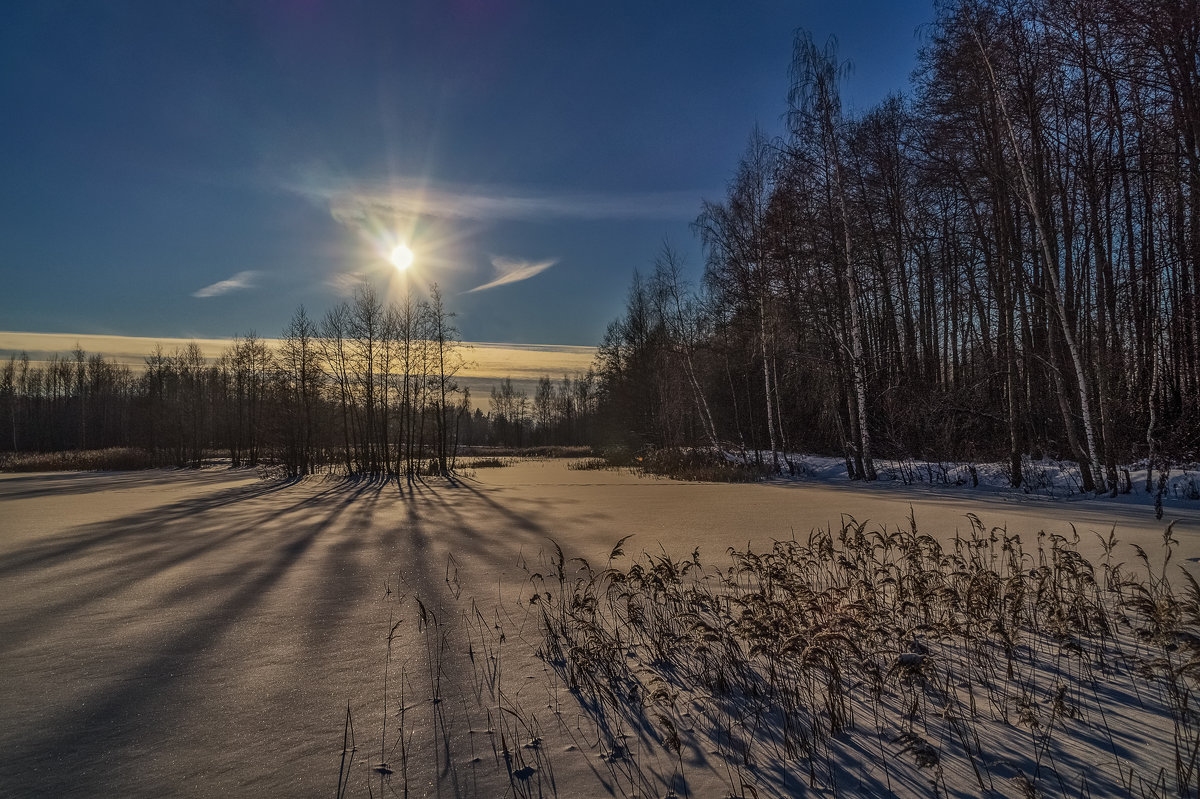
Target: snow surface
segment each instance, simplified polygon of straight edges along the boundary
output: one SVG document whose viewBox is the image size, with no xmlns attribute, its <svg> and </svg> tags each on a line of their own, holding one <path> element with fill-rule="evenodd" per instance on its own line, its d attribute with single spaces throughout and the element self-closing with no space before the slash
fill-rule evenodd
<svg viewBox="0 0 1200 799">
<path fill-rule="evenodd" d="M 1132 561 L 1131 543 L 1160 553 L 1165 522 L 1175 519 L 1176 561 L 1200 575 L 1200 504 L 1169 495 L 1161 523 L 1140 493 L 1112 499 L 1014 492 L 982 478 L 983 490 L 894 480 L 868 485 L 847 482 L 840 462 L 805 459 L 806 479 L 742 485 L 685 483 L 615 471 L 571 471 L 563 461 L 527 461 L 460 480 L 386 484 L 315 478 L 293 482 L 263 481 L 244 471 L 0 475 L 0 796 L 335 795 L 344 762 L 351 776 L 346 795 L 432 796 L 591 795 L 729 795 L 728 769 L 699 748 L 690 753 L 682 782 L 672 755 L 633 729 L 624 754 L 603 746 L 589 717 L 536 654 L 541 641 L 528 605 L 528 576 L 546 562 L 552 537 L 567 553 L 602 565 L 617 539 L 633 533 L 625 551 L 701 556 L 717 564 L 729 546 L 765 549 L 774 541 L 841 524 L 844 514 L 888 528 L 905 525 L 911 513 L 923 531 L 945 540 L 970 526 L 967 514 L 1031 539 L 1040 531 L 1074 537 L 1087 557 L 1100 557 L 1099 537 L 1115 529 L 1123 558 Z M 1167 733 L 1150 725 L 1139 752 L 1163 746 Z M 348 706 L 357 747 L 342 756 Z M 1105 753 L 1083 748 L 1073 754 L 1080 763 L 1099 762 Z M 1127 708 L 1117 708 L 1124 724 L 1148 724 Z M 385 780 L 371 768 L 383 760 L 391 771 Z M 971 796 L 970 782 L 950 789 Z"/>
<path fill-rule="evenodd" d="M 1055 498 L 1088 498 L 1092 495 L 1083 492 L 1081 474 L 1077 463 L 1046 458 L 1035 459 L 1025 456 L 1022 462 L 1022 486 L 1016 489 L 1012 488 L 1007 465 L 998 463 L 940 462 L 936 461 L 875 459 L 879 481 L 890 483 L 968 488 L 975 492 L 1035 494 Z M 1109 499 L 1122 504 L 1154 505 L 1161 472 L 1157 467 L 1148 473 L 1145 461 L 1118 468 L 1118 495 Z M 1182 507 L 1200 500 L 1200 464 L 1183 464 L 1167 469 L 1163 500 L 1167 505 L 1176 502 Z M 845 460 L 838 458 L 808 455 L 789 455 L 799 478 L 831 482 L 847 479 Z M 759 456 L 769 461 L 769 452 Z"/>
</svg>

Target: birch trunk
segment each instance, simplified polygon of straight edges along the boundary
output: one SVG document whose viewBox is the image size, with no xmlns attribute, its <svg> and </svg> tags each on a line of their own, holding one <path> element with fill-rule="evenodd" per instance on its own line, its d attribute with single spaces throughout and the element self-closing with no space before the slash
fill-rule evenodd
<svg viewBox="0 0 1200 799">
<path fill-rule="evenodd" d="M 716 451 L 720 450 L 710 409 L 702 390 L 695 375 L 690 347 L 685 347 L 684 351 L 685 359 L 685 368 L 701 418 L 705 428 L 706 436 L 709 440 L 710 446 Z"/>
<path fill-rule="evenodd" d="M 1104 492 L 1104 465 L 1097 451 L 1095 428 L 1088 389 L 1088 381 L 1079 348 L 1066 313 L 1065 303 L 1059 281 L 1057 260 L 1052 255 L 1047 235 L 1033 188 L 1003 97 L 1000 93 L 995 74 L 979 36 L 975 31 L 975 40 L 989 76 L 990 83 L 1004 122 L 1008 138 L 1013 149 L 1013 155 L 1019 172 L 1026 201 L 1034 223 L 1045 268 L 1051 285 L 1053 305 L 1061 324 L 1065 343 L 1077 380 L 1080 408 L 1086 443 L 1086 455 L 1090 463 L 1098 492 Z"/>
<path fill-rule="evenodd" d="M 871 453 L 871 442 L 866 411 L 867 395 L 861 313 L 859 309 L 859 290 L 857 278 L 851 259 L 852 249 L 849 221 L 844 198 L 839 165 L 835 164 L 835 188 L 843 230 L 843 246 L 846 272 L 847 296 L 851 320 L 850 327 L 852 363 L 852 379 L 858 425 L 859 445 L 863 468 L 863 480 L 874 481 L 877 476 Z"/>
<path fill-rule="evenodd" d="M 759 301 L 760 331 L 760 341 L 761 355 L 763 362 L 763 371 L 766 413 L 766 418 L 772 457 L 772 467 L 775 472 L 779 472 L 779 462 L 772 401 L 769 362 L 766 341 L 766 328 L 764 304 L 760 294 Z"/>
</svg>

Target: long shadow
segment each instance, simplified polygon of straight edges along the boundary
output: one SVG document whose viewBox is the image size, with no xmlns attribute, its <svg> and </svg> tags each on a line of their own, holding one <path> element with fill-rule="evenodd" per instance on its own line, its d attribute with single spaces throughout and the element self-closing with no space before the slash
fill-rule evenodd
<svg viewBox="0 0 1200 799">
<path fill-rule="evenodd" d="M 103 471 L 95 472 L 44 473 L 16 476 L 6 476 L 0 480 L 0 499 L 11 500 L 36 498 L 50 496 L 62 496 L 161 486 L 164 481 L 177 480 L 202 485 L 207 483 L 226 480 L 231 476 L 252 477 L 254 472 L 230 469 L 210 470 L 166 469 L 152 469 L 136 472 Z"/>
<path fill-rule="evenodd" d="M 359 555 L 367 551 L 368 543 L 360 532 L 369 529 L 379 503 L 384 496 L 387 483 L 366 483 L 353 490 L 348 497 L 342 527 L 346 532 L 328 546 L 319 571 L 322 576 L 316 589 L 316 597 L 307 605 L 320 611 L 307 613 L 308 622 L 305 628 L 306 644 L 315 645 L 353 613 L 353 604 L 346 601 L 346 586 L 344 582 L 355 570 Z"/>
<path fill-rule="evenodd" d="M 189 672 L 210 651 L 220 636 L 249 614 L 296 565 L 321 535 L 335 525 L 361 492 L 372 490 L 372 485 L 354 487 L 317 522 L 288 529 L 275 536 L 267 558 L 258 569 L 238 562 L 188 593 L 212 595 L 229 586 L 233 591 L 214 604 L 205 604 L 203 615 L 176 628 L 171 635 L 153 645 L 153 655 L 126 669 L 90 694 L 81 715 L 76 704 L 50 714 L 4 754 L 7 765 L 0 765 L 0 792 L 11 789 L 22 795 L 58 795 L 75 792 L 96 796 L 114 789 L 104 779 L 109 757 L 125 749 L 152 746 L 152 736 L 173 728 L 176 716 L 188 714 L 189 708 L 175 700 L 186 685 L 170 675 Z M 180 594 L 173 604 L 186 609 L 203 602 L 204 597 Z M 141 576 L 149 578 L 157 569 L 148 562 Z M 36 782 L 27 781 L 32 773 L 37 775 Z"/>
<path fill-rule="evenodd" d="M 411 568 L 403 569 L 405 578 L 419 586 L 432 598 L 447 588 L 441 566 L 430 562 L 435 534 L 437 544 L 451 552 L 461 554 L 461 547 L 473 554 L 483 555 L 493 562 L 503 561 L 506 552 L 517 555 L 510 530 L 496 530 L 496 535 L 488 535 L 480 526 L 489 522 L 486 516 L 473 517 L 465 511 L 461 499 L 467 498 L 500 515 L 524 533 L 540 537 L 549 537 L 550 532 L 536 521 L 513 511 L 494 501 L 459 478 L 431 481 L 419 478 L 399 481 L 399 494 L 404 500 L 405 515 L 401 524 L 385 530 L 380 544 L 381 548 L 401 551 Z M 443 514 L 445 518 L 430 518 L 432 513 Z"/>
<path fill-rule="evenodd" d="M 454 488 L 463 492 L 495 511 L 521 529 L 529 533 L 547 538 L 551 537 L 551 532 L 540 523 L 529 517 L 517 512 L 493 499 L 466 480 L 460 480 L 455 484 Z"/>
<path fill-rule="evenodd" d="M 408 664 L 418 678 L 425 672 L 427 658 L 438 658 L 443 697 L 469 695 L 471 679 L 452 658 L 444 663 L 428 647 L 438 647 L 439 631 L 453 630 L 458 622 L 454 604 L 434 552 L 444 545 L 454 546 L 456 539 L 445 536 L 457 534 L 462 525 L 456 518 L 449 526 L 438 519 L 429 519 L 429 510 L 442 504 L 432 499 L 435 490 L 424 479 L 398 480 L 394 493 L 381 490 L 355 510 L 353 518 L 345 519 L 345 526 L 363 525 L 381 499 L 392 497 L 400 514 L 395 523 L 383 525 L 369 541 L 371 558 L 387 563 L 388 557 L 396 560 L 389 572 L 398 579 L 389 583 L 389 601 L 394 603 L 401 645 L 391 654 L 393 682 Z M 470 724 L 457 716 L 446 718 L 446 703 L 431 704 L 428 696 L 417 703 L 409 696 L 409 718 L 422 718 L 412 729 L 425 729 L 429 733 L 427 754 L 433 757 L 433 771 L 426 772 L 426 762 L 418 770 L 437 785 L 438 796 L 462 796 L 489 795 L 474 784 L 475 763 L 463 764 L 457 756 L 467 747 Z M 345 548 L 336 546 L 327 553 L 327 568 L 343 568 L 347 557 Z M 373 679 L 382 679 L 385 658 L 382 639 L 359 644 L 378 645 L 378 672 Z M 340 587 L 331 581 L 324 585 L 323 602 L 335 600 Z M 368 708 L 366 718 L 359 717 L 358 725 L 370 733 L 375 710 Z M 346 612 L 342 601 L 324 621 L 337 625 L 340 615 Z M 391 760 L 399 756 L 394 745 L 385 758 Z M 314 638 L 321 630 L 311 629 L 307 635 Z M 422 608 L 419 615 L 414 602 L 421 601 Z M 393 683 L 391 702 L 397 702 Z"/>
<path fill-rule="evenodd" d="M 285 490 L 299 482 L 298 478 L 254 485 L 228 487 L 216 493 L 177 501 L 165 506 L 156 506 L 145 511 L 116 519 L 85 526 L 75 533 L 55 536 L 51 541 L 36 544 L 0 556 L 0 576 L 6 576 L 33 567 L 43 567 L 56 561 L 80 556 L 89 550 L 109 544 L 119 539 L 153 533 L 180 520 Z"/>
<path fill-rule="evenodd" d="M 129 589 L 151 577 L 225 549 L 238 540 L 258 533 L 267 525 L 290 514 L 311 512 L 341 495 L 338 513 L 376 485 L 341 481 L 295 503 L 267 512 L 244 506 L 234 515 L 227 507 L 237 502 L 264 497 L 297 484 L 296 479 L 269 485 L 232 497 L 221 496 L 184 501 L 84 527 L 69 543 L 48 548 L 18 564 L 0 565 L 0 573 L 34 572 L 73 589 L 63 591 L 60 598 L 40 604 L 33 615 L 0 614 L 0 652 L 11 651 L 29 639 L 44 634 L 47 629 L 68 619 L 71 613 Z M 184 585 L 165 598 L 168 603 L 226 583 L 229 575 L 221 572 L 208 576 L 191 576 Z"/>
<path fill-rule="evenodd" d="M 103 655 L 104 676 L 88 683 L 62 686 L 64 700 L 43 708 L 37 722 L 11 736 L 0 769 L 0 794 L 46 795 L 111 793 L 132 782 L 143 790 L 135 760 L 174 727 L 188 728 L 191 709 L 182 699 L 209 690 L 188 673 L 207 679 L 210 671 L 198 667 L 211 652 L 228 653 L 219 641 L 271 597 L 293 601 L 288 575 L 304 570 L 303 594 L 295 594 L 302 651 L 322 651 L 328 631 L 356 612 L 344 593 L 351 587 L 360 591 L 392 556 L 399 560 L 409 591 L 422 597 L 445 623 L 454 617 L 440 563 L 432 563 L 436 552 L 461 546 L 495 559 L 516 548 L 509 525 L 525 534 L 548 537 L 550 532 L 534 520 L 503 506 L 465 481 L 395 481 L 368 478 L 338 480 L 299 497 L 287 495 L 264 504 L 273 493 L 294 490 L 297 481 L 227 488 L 99 523 L 79 527 L 0 558 L 0 575 L 42 580 L 42 575 L 63 585 L 64 595 L 20 618 L 6 615 L 0 647 L 13 648 L 29 637 L 39 658 L 67 657 L 103 635 L 110 641 L 127 636 L 132 657 L 125 663 L 116 655 Z M 163 592 L 154 610 L 180 622 L 166 632 L 122 631 L 118 615 L 102 616 L 99 627 L 83 620 L 101 600 L 125 597 L 146 602 L 144 585 Z M 391 499 L 398 514 L 396 524 L 379 524 L 380 504 Z M 320 547 L 319 562 L 313 561 L 314 543 L 329 531 L 338 534 Z M 457 501 L 459 497 L 481 504 L 476 518 Z M 179 575 L 179 585 L 153 580 L 169 570 Z M 483 531 L 496 519 L 494 537 Z M 204 735 L 214 735 L 212 725 L 203 724 Z M 218 746 L 208 739 L 199 748 Z"/>
</svg>

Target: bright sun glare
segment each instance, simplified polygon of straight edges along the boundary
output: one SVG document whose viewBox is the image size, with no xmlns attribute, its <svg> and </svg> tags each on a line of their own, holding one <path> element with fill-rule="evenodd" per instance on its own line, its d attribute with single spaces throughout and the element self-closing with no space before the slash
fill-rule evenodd
<svg viewBox="0 0 1200 799">
<path fill-rule="evenodd" d="M 402 243 L 394 248 L 391 252 L 389 259 L 398 271 L 403 271 L 412 265 L 414 259 L 414 255 L 411 249 Z"/>
</svg>

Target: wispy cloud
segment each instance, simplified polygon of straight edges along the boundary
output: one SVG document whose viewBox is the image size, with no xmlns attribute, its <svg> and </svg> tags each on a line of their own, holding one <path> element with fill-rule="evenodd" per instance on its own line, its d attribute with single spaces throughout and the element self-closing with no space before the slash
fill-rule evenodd
<svg viewBox="0 0 1200 799">
<path fill-rule="evenodd" d="M 691 220 L 699 211 L 701 192 L 615 193 L 581 193 L 496 186 L 466 186 L 395 181 L 384 184 L 356 183 L 290 185 L 290 189 L 306 196 L 327 202 L 333 217 L 344 224 L 356 225 L 379 215 L 469 220 L 485 222 L 512 221 L 656 219 Z"/>
<path fill-rule="evenodd" d="M 357 288 L 365 282 L 363 274 L 355 271 L 354 273 L 338 273 L 324 281 L 326 286 L 330 288 L 340 296 L 347 297 L 352 296 Z"/>
<path fill-rule="evenodd" d="M 498 257 L 492 257 L 492 264 L 497 275 L 493 280 L 469 290 L 465 293 L 479 292 L 500 286 L 525 280 L 531 278 L 557 264 L 557 259 L 553 259 L 537 262 L 528 261 Z"/>
<path fill-rule="evenodd" d="M 227 279 L 212 284 L 199 289 L 192 294 L 193 297 L 202 298 L 208 298 L 222 295 L 233 291 L 246 289 L 254 287 L 254 281 L 259 273 L 255 271 L 242 271 Z"/>
</svg>

